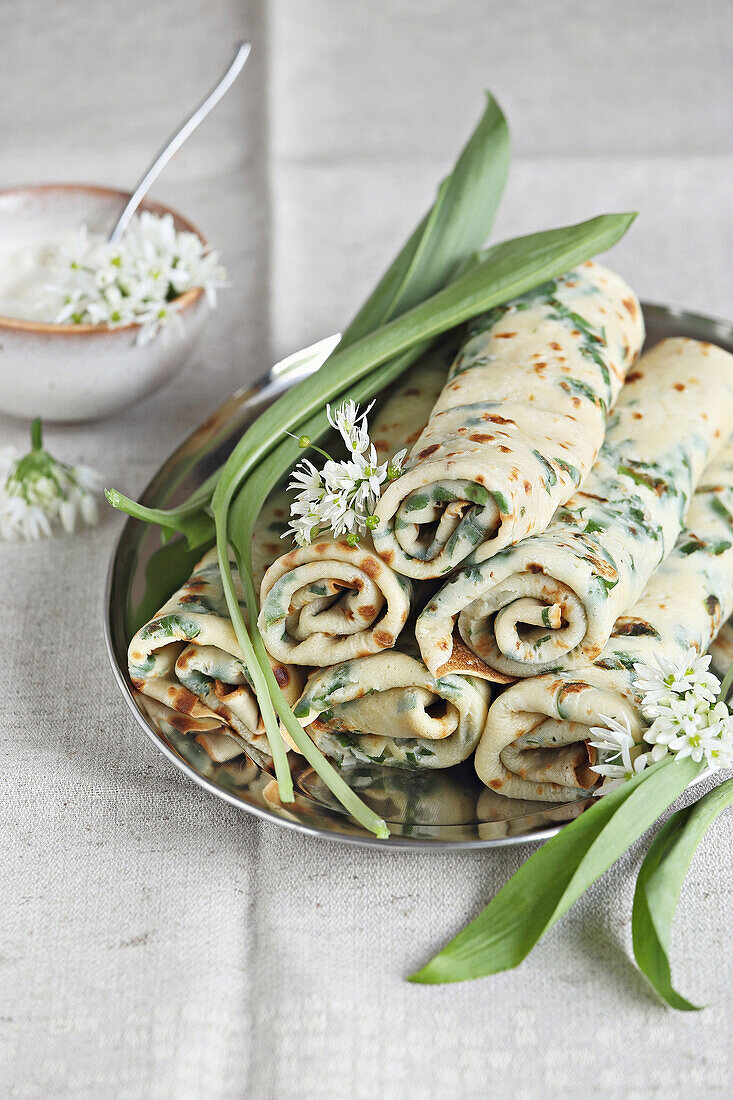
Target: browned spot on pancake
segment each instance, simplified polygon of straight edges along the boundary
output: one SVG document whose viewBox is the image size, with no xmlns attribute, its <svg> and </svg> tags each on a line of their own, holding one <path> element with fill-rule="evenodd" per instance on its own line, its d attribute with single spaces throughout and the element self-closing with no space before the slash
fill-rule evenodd
<svg viewBox="0 0 733 1100">
<path fill-rule="evenodd" d="M 618 637 L 629 636 L 633 637 L 642 636 L 653 636 L 657 633 L 648 621 L 630 616 L 624 616 L 617 619 L 612 632 L 611 637 Z"/>
<path fill-rule="evenodd" d="M 354 619 L 354 614 L 352 610 L 347 608 L 344 613 L 346 619 L 351 623 Z"/>
<path fill-rule="evenodd" d="M 198 702 L 198 698 L 181 685 L 175 687 L 171 687 L 167 693 L 167 698 L 169 704 L 174 710 L 184 714 L 189 714 L 196 706 Z"/>
<path fill-rule="evenodd" d="M 632 412 L 632 417 L 637 420 L 642 419 L 642 414 L 639 412 Z"/>
<path fill-rule="evenodd" d="M 418 439 L 421 433 L 421 432 L 418 428 L 407 437 L 405 441 L 405 445 L 410 449 Z M 390 448 L 386 442 L 382 447 L 383 450 L 387 450 Z"/>
<path fill-rule="evenodd" d="M 484 413 L 481 418 L 482 420 L 491 422 L 497 424 L 512 425 L 516 426 L 516 422 L 512 419 L 503 417 L 498 414 Z"/>
<path fill-rule="evenodd" d="M 489 434 L 477 433 L 473 433 L 468 437 L 471 441 L 479 443 L 483 443 L 490 442 L 494 440 L 494 436 Z"/>
<path fill-rule="evenodd" d="M 381 556 L 385 563 L 389 565 L 392 561 L 394 557 L 394 553 L 391 549 L 387 549 L 381 552 Z"/>
<path fill-rule="evenodd" d="M 716 429 L 714 433 L 714 438 L 719 438 L 721 433 L 720 434 L 720 429 Z"/>
<path fill-rule="evenodd" d="M 635 318 L 637 310 L 636 304 L 632 298 L 630 297 L 622 299 L 622 303 L 629 313 L 632 318 Z"/>
<path fill-rule="evenodd" d="M 390 445 L 389 441 L 384 439 L 379 439 L 374 441 L 374 444 L 377 450 L 385 451 L 389 449 Z"/>
<path fill-rule="evenodd" d="M 495 790 L 499 790 L 503 785 L 503 780 L 499 779 L 490 780 L 488 786 Z"/>
<path fill-rule="evenodd" d="M 185 715 L 176 713 L 167 716 L 167 719 L 173 727 L 183 734 L 186 734 L 193 730 L 198 729 L 199 723 L 195 720 L 190 719 Z"/>
<path fill-rule="evenodd" d="M 559 343 L 552 341 L 549 346 L 553 349 L 558 351 L 561 350 L 561 346 Z"/>
<path fill-rule="evenodd" d="M 394 643 L 394 637 L 389 632 L 382 630 L 374 631 L 374 638 L 378 645 L 384 648 L 391 647 Z"/>
<path fill-rule="evenodd" d="M 584 497 L 598 501 L 602 501 L 606 500 L 602 496 L 588 492 L 580 489 L 576 495 L 584 496 Z"/>
<path fill-rule="evenodd" d="M 485 482 L 484 476 L 482 475 L 478 475 L 474 478 L 476 482 L 483 485 Z"/>
<path fill-rule="evenodd" d="M 511 683 L 516 678 L 500 673 L 493 669 L 482 660 L 465 645 L 456 629 L 453 636 L 451 654 L 447 661 L 437 669 L 436 675 L 440 677 L 454 672 L 460 674 L 472 674 L 488 681 L 503 684 Z M 448 644 L 444 641 L 438 644 L 440 649 L 449 649 Z"/>
<path fill-rule="evenodd" d="M 579 408 L 581 404 L 581 399 L 576 396 L 574 396 L 571 400 L 572 405 L 577 408 Z"/>
<path fill-rule="evenodd" d="M 572 682 L 563 685 L 562 690 L 562 694 L 578 694 L 586 690 L 590 686 L 583 682 Z"/>
<path fill-rule="evenodd" d="M 639 380 L 643 377 L 643 373 L 637 370 L 629 373 L 626 378 L 626 383 L 632 383 Z"/>
<path fill-rule="evenodd" d="M 359 613 L 364 620 L 371 621 L 376 616 L 377 610 L 375 605 L 365 605 L 359 609 Z"/>
<path fill-rule="evenodd" d="M 197 592 L 206 587 L 206 582 L 205 580 L 192 577 L 185 585 L 186 590 Z"/>
<path fill-rule="evenodd" d="M 143 689 L 145 682 L 144 680 L 139 680 L 131 676 L 131 682 L 134 688 L 140 691 Z"/>
<path fill-rule="evenodd" d="M 499 451 L 503 453 L 508 454 L 512 453 L 512 449 L 503 445 L 499 445 Z"/>
<path fill-rule="evenodd" d="M 686 386 L 682 383 L 675 383 L 673 387 L 673 388 L 679 392 L 680 392 L 684 391 L 685 387 Z"/>
<path fill-rule="evenodd" d="M 439 444 L 432 444 L 424 449 L 416 456 L 420 459 L 424 459 L 435 453 L 439 448 Z"/>
<path fill-rule="evenodd" d="M 524 489 L 528 494 L 532 492 L 532 487 L 531 483 L 527 480 L 525 480 L 524 483 Z"/>
<path fill-rule="evenodd" d="M 275 678 L 280 687 L 283 688 L 290 682 L 290 675 L 287 669 L 281 665 L 277 665 L 273 670 Z"/>
<path fill-rule="evenodd" d="M 176 662 L 176 667 L 182 669 L 186 669 L 188 666 L 193 655 L 193 653 L 184 651 L 181 655 Z"/>
<path fill-rule="evenodd" d="M 541 375 L 546 368 L 547 364 L 543 362 L 544 363 L 539 363 L 534 366 L 535 372 Z"/>
<path fill-rule="evenodd" d="M 542 565 L 538 563 L 528 563 L 526 567 L 527 572 L 535 574 L 540 574 L 545 572 Z"/>
<path fill-rule="evenodd" d="M 352 581 L 350 586 L 357 591 L 361 591 L 364 587 L 364 583 L 361 579 L 357 577 Z"/>
<path fill-rule="evenodd" d="M 372 579 L 375 579 L 378 575 L 381 569 L 381 563 L 373 558 L 368 556 L 361 565 L 361 568 L 366 575 Z"/>
<path fill-rule="evenodd" d="M 506 339 L 515 337 L 518 334 L 515 332 L 508 332 L 504 333 L 495 333 L 494 335 L 496 339 Z"/>
</svg>

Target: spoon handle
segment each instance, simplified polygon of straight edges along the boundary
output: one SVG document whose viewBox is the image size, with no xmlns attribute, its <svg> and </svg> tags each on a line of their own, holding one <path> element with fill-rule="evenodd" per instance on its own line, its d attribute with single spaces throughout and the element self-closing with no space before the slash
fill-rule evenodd
<svg viewBox="0 0 733 1100">
<path fill-rule="evenodd" d="M 250 43 L 240 43 L 231 62 L 215 86 L 168 140 L 140 180 L 130 198 L 125 205 L 110 234 L 109 239 L 111 243 L 116 243 L 124 232 L 142 200 L 163 169 L 182 145 L 219 101 L 230 87 L 243 67 L 251 50 Z"/>
</svg>

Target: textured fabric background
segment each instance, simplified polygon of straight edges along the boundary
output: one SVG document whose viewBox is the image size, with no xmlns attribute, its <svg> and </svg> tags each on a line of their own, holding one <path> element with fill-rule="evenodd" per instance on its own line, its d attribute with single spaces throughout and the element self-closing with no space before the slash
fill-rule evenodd
<svg viewBox="0 0 733 1100">
<path fill-rule="evenodd" d="M 103 651 L 100 595 L 119 520 L 111 515 L 100 529 L 49 545 L 0 548 L 4 584 L 0 662 L 3 857 L 0 863 L 0 1095 L 12 1097 L 230 1098 L 581 1097 L 729 1096 L 733 969 L 730 815 L 713 826 L 690 870 L 673 936 L 675 976 L 683 992 L 712 1006 L 699 1015 L 676 1015 L 656 1005 L 629 961 L 629 920 L 638 847 L 598 883 L 516 972 L 454 988 L 411 987 L 403 978 L 475 914 L 525 857 L 519 849 L 461 855 L 382 853 L 314 842 L 247 817 L 190 784 L 142 737 L 120 700 Z M 236 287 L 223 297 L 196 362 L 166 391 L 109 423 L 48 429 L 48 444 L 67 460 L 85 459 L 133 495 L 211 404 L 280 355 L 342 326 L 418 218 L 481 109 L 481 89 L 490 84 L 510 115 L 516 156 L 495 232 L 500 237 L 628 207 L 642 213 L 612 261 L 645 298 L 733 315 L 733 113 L 730 8 L 726 0 L 596 3 L 523 0 L 308 0 L 118 0 L 104 3 L 5 0 L 0 7 L 0 182 L 72 179 L 131 185 L 162 138 L 214 77 L 240 36 L 256 45 L 241 82 L 168 170 L 155 193 L 182 209 L 220 246 Z M 0 443 L 25 441 L 25 426 L 0 417 Z"/>
</svg>

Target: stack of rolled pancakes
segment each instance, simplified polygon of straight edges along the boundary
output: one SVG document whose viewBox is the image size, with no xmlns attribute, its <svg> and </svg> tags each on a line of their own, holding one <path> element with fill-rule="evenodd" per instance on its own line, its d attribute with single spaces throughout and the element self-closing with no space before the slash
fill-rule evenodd
<svg viewBox="0 0 733 1100">
<path fill-rule="evenodd" d="M 378 526 L 356 546 L 328 537 L 280 554 L 289 505 L 283 493 L 273 494 L 262 513 L 253 547 L 260 588 L 259 628 L 276 675 L 302 724 L 322 750 L 341 765 L 374 763 L 413 769 L 448 768 L 472 756 L 484 785 L 511 798 L 564 802 L 589 795 L 599 784 L 589 729 L 608 717 L 627 718 L 639 737 L 643 727 L 632 664 L 709 647 L 733 605 L 733 356 L 712 345 L 685 339 L 666 340 L 639 358 L 645 334 L 639 301 L 621 277 L 591 262 L 473 321 L 456 355 L 435 349 L 409 370 L 381 403 L 370 427 L 381 462 L 405 446 L 409 452 L 400 477 L 388 484 L 377 507 Z M 182 588 L 130 643 L 130 675 L 153 719 L 195 736 L 215 760 L 224 761 L 245 751 L 269 756 L 259 708 L 226 611 L 213 550 Z"/>
</svg>

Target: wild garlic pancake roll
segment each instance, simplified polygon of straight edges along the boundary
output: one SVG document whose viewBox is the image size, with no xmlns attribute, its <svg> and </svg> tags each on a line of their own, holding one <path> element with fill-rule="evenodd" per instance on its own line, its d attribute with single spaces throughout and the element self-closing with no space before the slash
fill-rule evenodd
<svg viewBox="0 0 733 1100">
<path fill-rule="evenodd" d="M 708 462 L 714 459 L 733 430 L 733 356 L 716 346 L 687 339 L 669 339 L 651 349 L 630 373 L 608 425 L 605 441 L 594 467 L 578 492 L 558 511 L 547 529 L 485 561 L 469 564 L 449 580 L 424 609 L 415 630 L 425 663 L 435 674 L 451 654 L 455 627 L 465 645 L 490 669 L 511 677 L 532 677 L 562 666 L 566 669 L 589 664 L 602 652 L 618 617 L 637 601 L 654 571 L 674 547 L 690 500 Z"/>
<path fill-rule="evenodd" d="M 229 759 L 232 755 L 232 739 L 239 747 L 239 752 L 252 749 L 269 757 L 269 750 L 258 704 L 229 615 L 222 587 L 216 548 L 203 557 L 189 579 L 133 638 L 128 649 L 129 672 L 133 685 L 147 703 L 152 700 L 171 711 L 165 720 L 183 732 L 194 734 L 215 759 Z M 298 698 L 304 683 L 303 672 L 271 658 L 271 665 L 278 683 L 291 705 Z M 235 569 L 234 574 L 238 598 L 245 614 L 244 598 Z M 153 707 L 148 709 L 154 721 L 164 713 Z M 186 717 L 186 724 L 175 719 L 175 714 Z M 221 756 L 221 746 L 226 744 L 226 754 Z"/>
<path fill-rule="evenodd" d="M 398 572 L 416 579 L 439 578 L 460 564 L 471 553 L 478 562 L 535 532 L 544 530 L 556 509 L 570 497 L 592 467 L 603 440 L 607 411 L 614 405 L 626 373 L 640 351 L 645 333 L 638 298 L 620 277 L 594 262 L 589 263 L 475 320 L 426 427 L 408 455 L 403 474 L 386 488 L 375 511 L 380 522 L 374 533 L 375 548 L 384 560 Z"/>
<path fill-rule="evenodd" d="M 619 618 L 601 655 L 592 665 L 520 681 L 510 686 L 493 703 L 474 759 L 477 772 L 484 785 L 507 796 L 548 801 L 565 801 L 585 796 L 600 783 L 600 777 L 590 769 L 599 754 L 587 742 L 594 740 L 589 727 L 608 725 L 608 719 L 628 720 L 635 739 L 640 741 L 645 724 L 640 712 L 641 697 L 635 685 L 633 665 L 659 656 L 678 661 L 693 647 L 700 653 L 706 651 L 733 609 L 733 440 L 729 442 L 717 461 L 706 470 L 688 511 L 687 522 L 671 554 L 655 573 L 634 608 Z"/>
<path fill-rule="evenodd" d="M 392 651 L 342 663 L 314 672 L 293 711 L 321 751 L 341 765 L 369 763 L 411 769 L 437 769 L 450 767 L 468 758 L 474 750 L 485 724 L 490 694 L 490 686 L 484 681 L 454 674 L 434 679 L 419 659 L 408 651 Z"/>
<path fill-rule="evenodd" d="M 278 660 L 299 665 L 323 667 L 392 648 L 407 620 L 413 601 L 413 585 L 379 558 L 368 535 L 362 536 L 358 547 L 350 546 L 344 538 L 322 537 L 309 545 L 293 549 L 277 558 L 266 572 L 261 584 L 258 626 L 268 652 Z M 445 351 L 437 348 L 414 365 L 392 389 L 371 422 L 370 433 L 380 464 L 418 438 L 445 383 L 449 365 Z"/>
</svg>

